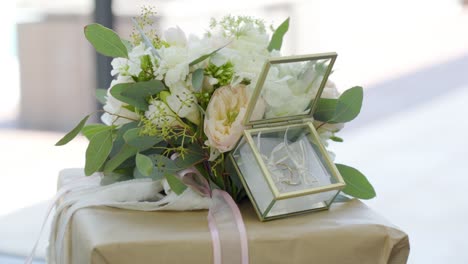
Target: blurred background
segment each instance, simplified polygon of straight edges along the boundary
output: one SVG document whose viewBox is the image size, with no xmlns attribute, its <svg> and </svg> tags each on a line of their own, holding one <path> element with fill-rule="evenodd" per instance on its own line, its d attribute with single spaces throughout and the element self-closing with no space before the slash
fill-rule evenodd
<svg viewBox="0 0 468 264">
<path fill-rule="evenodd" d="M 53 147 L 54 143 L 84 116 L 99 107 L 94 98 L 94 88 L 106 88 L 110 80 L 109 60 L 98 58 L 83 36 L 83 27 L 94 20 L 113 27 L 123 38 L 131 33 L 131 17 L 138 15 L 142 6 L 155 6 L 158 12 L 157 25 L 159 30 L 178 25 L 187 33 L 203 34 L 211 17 L 219 17 L 229 13 L 257 16 L 276 26 L 287 18 L 291 17 L 290 28 L 283 46 L 283 55 L 335 51 L 339 54 L 332 77 L 341 91 L 360 84 L 366 89 L 362 114 L 340 133 L 346 143 L 331 145 L 339 162 L 358 168 L 371 180 L 379 196 L 366 204 L 409 234 L 411 246 L 410 263 L 468 263 L 468 226 L 468 202 L 465 194 L 468 181 L 468 140 L 466 136 L 468 129 L 468 0 L 403 0 L 383 1 L 361 0 L 246 0 L 226 1 L 204 0 L 193 1 L 185 0 L 136 1 L 112 0 L 18 0 L 3 2 L 0 11 L 0 30 L 3 34 L 0 48 L 2 80 L 0 102 L 0 155 L 1 165 L 0 202 L 0 263 L 21 263 L 36 238 L 46 207 L 46 202 L 55 192 L 58 172 L 63 168 L 83 167 L 86 142 L 82 137 L 63 147 Z M 43 263 L 46 234 L 39 247 L 37 263 Z"/>
</svg>

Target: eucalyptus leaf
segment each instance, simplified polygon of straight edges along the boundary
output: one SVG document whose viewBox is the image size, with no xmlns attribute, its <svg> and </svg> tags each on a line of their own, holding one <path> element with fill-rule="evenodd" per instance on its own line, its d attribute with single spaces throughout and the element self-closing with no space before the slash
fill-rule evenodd
<svg viewBox="0 0 468 264">
<path fill-rule="evenodd" d="M 171 173 L 181 170 L 181 168 L 177 166 L 176 162 L 162 155 L 155 154 L 153 155 L 149 155 L 149 156 L 153 161 L 157 170 L 162 173 L 170 172 Z"/>
<path fill-rule="evenodd" d="M 181 169 L 183 169 L 191 167 L 204 161 L 208 159 L 201 149 L 198 144 L 193 144 L 188 147 L 188 153 L 183 156 L 179 156 L 174 160 L 176 165 Z"/>
<path fill-rule="evenodd" d="M 97 100 L 102 104 L 106 104 L 107 98 L 106 100 L 107 93 L 107 89 L 96 89 L 95 95 Z"/>
<path fill-rule="evenodd" d="M 121 149 L 125 143 L 125 141 L 123 137 L 126 132 L 131 129 L 137 128 L 139 124 L 137 123 L 139 122 L 130 122 L 119 127 L 117 130 L 116 136 L 113 144 L 113 148 L 110 154 L 110 157 L 113 158 Z"/>
<path fill-rule="evenodd" d="M 148 110 L 148 98 L 161 92 L 167 90 L 167 89 L 161 81 L 157 80 L 149 80 L 151 81 L 132 83 L 125 83 L 114 85 L 111 90 L 111 95 L 117 99 L 123 102 L 142 110 Z"/>
<path fill-rule="evenodd" d="M 363 98 L 363 87 L 356 86 L 345 91 L 339 98 L 336 106 L 336 110 L 334 118 L 332 119 L 334 122 L 341 123 L 348 122 L 352 120 L 358 116 L 360 112 L 362 104 Z"/>
<path fill-rule="evenodd" d="M 172 191 L 173 191 L 178 195 L 182 194 L 187 188 L 187 186 L 177 177 L 173 174 L 166 174 L 165 177 Z"/>
<path fill-rule="evenodd" d="M 91 140 L 92 137 L 98 133 L 99 133 L 106 130 L 111 130 L 115 127 L 111 126 L 109 126 L 102 124 L 89 124 L 91 125 L 87 125 L 82 128 L 81 133 L 89 140 Z"/>
<path fill-rule="evenodd" d="M 128 52 L 126 47 L 120 38 L 115 32 L 110 29 L 103 26 L 97 23 L 88 25 L 84 29 L 84 33 L 89 42 L 93 45 L 97 52 L 101 53 L 103 55 L 111 57 L 119 57 L 128 58 Z"/>
<path fill-rule="evenodd" d="M 76 137 L 80 132 L 89 118 L 91 116 L 89 115 L 88 115 L 82 119 L 75 128 L 74 128 L 56 143 L 55 146 L 60 146 L 64 145 L 68 143 Z"/>
<path fill-rule="evenodd" d="M 320 98 L 317 104 L 317 107 L 313 115 L 314 119 L 320 121 L 324 122 L 328 122 L 334 118 L 335 116 L 336 108 L 338 101 L 338 99 L 334 99 Z"/>
<path fill-rule="evenodd" d="M 341 164 L 336 164 L 336 168 L 337 167 L 341 175 L 346 183 L 346 187 L 342 190 L 345 194 L 361 199 L 370 199 L 375 197 L 376 195 L 374 188 L 363 174 L 355 168 Z"/>
<path fill-rule="evenodd" d="M 136 155 L 136 166 L 140 173 L 147 177 L 151 175 L 153 171 L 154 165 L 152 159 L 145 155 L 138 153 Z"/>
<path fill-rule="evenodd" d="M 202 88 L 204 77 L 204 69 L 200 68 L 198 69 L 196 69 L 192 74 L 192 86 L 195 92 L 199 92 Z"/>
<path fill-rule="evenodd" d="M 85 171 L 85 175 L 90 175 L 99 170 L 106 160 L 112 149 L 112 131 L 108 130 L 103 131 L 98 133 L 92 137 L 87 148 L 86 153 Z"/>
<path fill-rule="evenodd" d="M 268 51 L 276 50 L 280 50 L 282 45 L 284 35 L 285 35 L 289 28 L 289 19 L 291 18 L 287 18 L 275 31 L 273 34 L 268 47 Z"/>
<path fill-rule="evenodd" d="M 122 136 L 127 144 L 135 147 L 142 151 L 150 148 L 164 139 L 161 138 L 156 136 L 152 136 L 140 135 L 140 129 L 138 128 L 134 128 L 129 130 Z"/>
<path fill-rule="evenodd" d="M 125 161 L 138 153 L 138 148 L 131 146 L 127 144 L 123 144 L 122 146 L 116 154 L 108 161 L 106 163 L 104 167 L 104 172 L 111 172 L 118 168 L 121 164 L 125 162 Z"/>
</svg>

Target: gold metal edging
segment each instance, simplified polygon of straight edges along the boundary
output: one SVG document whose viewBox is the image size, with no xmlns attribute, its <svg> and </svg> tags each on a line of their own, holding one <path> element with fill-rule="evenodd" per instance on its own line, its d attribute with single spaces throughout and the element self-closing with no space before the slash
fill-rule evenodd
<svg viewBox="0 0 468 264">
<path fill-rule="evenodd" d="M 260 154 L 255 146 L 255 144 L 249 130 L 244 130 L 244 135 L 251 148 L 255 158 L 263 173 L 263 176 L 267 182 L 270 189 L 272 193 L 274 198 L 278 197 L 280 195 L 279 191 L 273 181 L 271 175 L 266 167 Z"/>
<path fill-rule="evenodd" d="M 256 200 L 253 196 L 253 195 L 249 187 L 244 178 L 242 173 L 239 168 L 236 161 L 233 156 L 231 152 L 229 155 L 229 156 L 234 167 L 239 176 L 240 179 L 245 189 L 248 196 L 254 207 L 256 213 L 260 221 L 265 221 L 265 220 L 262 214 L 260 214 L 260 210 Z"/>
</svg>

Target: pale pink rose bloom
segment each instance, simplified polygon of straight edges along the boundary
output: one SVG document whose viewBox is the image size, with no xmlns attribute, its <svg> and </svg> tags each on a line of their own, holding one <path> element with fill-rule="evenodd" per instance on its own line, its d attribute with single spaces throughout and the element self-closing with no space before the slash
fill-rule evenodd
<svg viewBox="0 0 468 264">
<path fill-rule="evenodd" d="M 243 122 L 248 105 L 249 99 L 246 86 L 241 84 L 234 86 L 224 86 L 216 89 L 207 107 L 204 123 L 204 130 L 208 140 L 204 143 L 212 148 L 210 160 L 214 160 L 218 154 L 232 150 L 242 134 L 244 129 Z M 256 110 L 258 112 L 253 115 L 264 115 L 258 111 L 264 111 L 264 109 Z"/>
</svg>

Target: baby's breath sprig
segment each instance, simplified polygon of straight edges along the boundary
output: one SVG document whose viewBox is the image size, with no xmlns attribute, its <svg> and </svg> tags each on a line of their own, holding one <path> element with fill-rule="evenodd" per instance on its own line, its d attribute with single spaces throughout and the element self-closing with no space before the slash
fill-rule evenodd
<svg viewBox="0 0 468 264">
<path fill-rule="evenodd" d="M 141 15 L 135 18 L 139 27 L 143 30 L 144 34 L 150 39 L 154 47 L 158 49 L 164 46 L 168 48 L 169 44 L 160 38 L 156 32 L 155 28 L 150 28 L 155 24 L 153 19 L 157 14 L 157 13 L 152 6 L 143 6 L 141 10 Z M 134 45 L 137 46 L 142 42 L 142 38 L 137 28 L 133 27 L 133 30 L 130 36 Z"/>
</svg>

